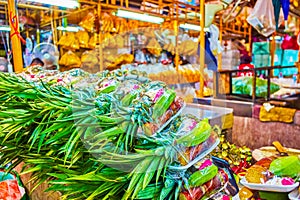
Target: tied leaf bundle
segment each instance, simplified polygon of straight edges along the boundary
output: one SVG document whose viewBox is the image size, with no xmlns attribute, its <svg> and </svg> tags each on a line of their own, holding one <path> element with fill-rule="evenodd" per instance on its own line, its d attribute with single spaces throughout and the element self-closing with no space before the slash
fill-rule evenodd
<svg viewBox="0 0 300 200">
<path fill-rule="evenodd" d="M 19 76 L 0 73 L 0 129 L 1 153 L 0 162 L 4 165 L 10 164 L 10 170 L 24 161 L 23 173 L 31 173 L 31 180 L 35 186 L 33 190 L 46 180 L 51 186 L 46 191 L 60 191 L 63 199 L 177 199 L 183 182 L 181 178 L 174 179 L 174 174 L 167 169 L 169 165 L 179 165 L 178 158 L 184 144 L 176 144 L 181 116 L 177 117 L 168 125 L 160 131 L 154 130 L 150 134 L 146 134 L 141 131 L 146 124 L 156 124 L 157 118 L 166 117 L 162 111 L 172 111 L 173 116 L 183 106 L 176 101 L 175 93 L 160 82 L 144 82 L 128 80 L 123 76 L 118 76 L 114 73 L 103 72 L 100 76 L 102 80 L 90 88 L 80 87 L 75 88 L 71 85 L 51 85 L 39 80 L 31 82 Z M 150 88 L 158 88 L 167 91 L 162 95 L 167 105 L 157 105 L 147 93 Z M 201 129 L 197 127 L 197 132 L 190 132 L 196 139 L 200 134 Z M 205 140 L 206 136 L 197 142 L 197 145 Z M 107 82 L 114 82 L 112 87 Z M 124 88 L 132 88 L 129 92 Z M 110 89 L 103 90 L 103 86 Z M 156 133 L 155 138 L 152 133 Z M 194 145 L 189 143 L 188 146 Z"/>
</svg>

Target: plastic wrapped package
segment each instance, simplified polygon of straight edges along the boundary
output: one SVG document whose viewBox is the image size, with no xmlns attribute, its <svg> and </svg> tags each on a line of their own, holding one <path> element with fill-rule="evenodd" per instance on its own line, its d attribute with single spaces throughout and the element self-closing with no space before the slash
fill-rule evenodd
<svg viewBox="0 0 300 200">
<path fill-rule="evenodd" d="M 82 69 L 92 73 L 98 71 L 99 69 L 99 61 L 98 57 L 97 52 L 93 51 L 85 51 L 81 56 L 81 65 Z"/>
<path fill-rule="evenodd" d="M 94 28 L 94 24 L 96 23 L 94 23 L 96 18 L 94 14 L 95 13 L 89 12 L 82 20 L 79 24 L 82 28 L 83 27 L 86 31 L 90 32 L 94 32 L 95 31 Z"/>
<path fill-rule="evenodd" d="M 184 101 L 188 103 L 192 103 L 194 98 L 196 98 L 196 94 L 195 89 L 194 87 L 186 87 L 180 88 L 181 87 L 175 89 L 177 95 L 183 98 Z"/>
<path fill-rule="evenodd" d="M 148 43 L 146 47 L 147 47 L 148 51 L 152 54 L 157 56 L 160 55 L 160 54 L 162 50 L 161 46 L 160 45 L 156 39 L 152 38 Z"/>
<path fill-rule="evenodd" d="M 76 41 L 75 34 L 70 32 L 69 33 L 65 33 L 60 39 L 58 43 L 58 45 L 60 45 L 64 47 L 70 47 L 74 41 L 75 39 Z"/>
<path fill-rule="evenodd" d="M 69 33 L 64 34 L 60 39 L 58 43 L 58 45 L 60 45 L 64 47 L 64 48 L 73 49 L 78 49 L 80 48 L 79 43 L 79 41 L 77 39 L 75 34 L 71 32 L 67 32 Z"/>
<path fill-rule="evenodd" d="M 101 15 L 101 31 L 108 32 L 115 32 L 114 25 L 114 23 L 113 16 L 112 16 L 107 13 L 105 13 Z"/>
<path fill-rule="evenodd" d="M 76 33 L 76 38 L 77 38 L 79 42 L 79 46 L 83 48 L 88 48 L 89 44 L 89 38 L 90 40 L 89 35 L 86 31 L 80 31 Z"/>
<path fill-rule="evenodd" d="M 258 0 L 249 16 L 247 18 L 247 22 L 253 26 L 259 33 L 266 37 L 270 35 L 275 32 L 276 28 L 275 18 L 274 13 L 274 9 L 273 5 L 272 0 Z"/>
<path fill-rule="evenodd" d="M 89 39 L 88 46 L 89 48 L 94 49 L 98 43 L 98 35 L 94 35 Z"/>
<path fill-rule="evenodd" d="M 75 66 L 79 67 L 81 65 L 81 61 L 79 57 L 74 53 L 71 51 L 66 52 L 64 55 L 63 55 L 59 61 L 59 64 L 65 66 Z"/>
</svg>

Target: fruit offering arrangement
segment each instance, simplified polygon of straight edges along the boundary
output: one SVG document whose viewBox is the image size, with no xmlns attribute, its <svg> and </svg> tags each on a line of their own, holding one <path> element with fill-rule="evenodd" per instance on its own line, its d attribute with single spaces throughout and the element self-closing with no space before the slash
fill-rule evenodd
<svg viewBox="0 0 300 200">
<path fill-rule="evenodd" d="M 246 199 L 254 197 L 258 198 L 259 195 L 263 195 L 263 193 L 257 193 L 256 191 L 282 192 L 289 192 L 298 187 L 299 186 L 300 168 L 300 161 L 299 157 L 295 156 L 286 156 L 277 158 L 271 157 L 263 158 L 257 162 L 248 169 L 244 179 L 241 180 L 241 182 L 245 187 L 240 190 L 239 195 L 241 199 Z"/>
<path fill-rule="evenodd" d="M 62 73 L 54 72 L 47 74 L 37 68 L 30 68 L 20 75 L 0 73 L 0 129 L 1 153 L 0 162 L 4 165 L 10 163 L 10 170 L 22 162 L 25 163 L 22 173 L 31 173 L 31 179 L 36 187 L 40 184 L 47 181 L 51 186 L 46 191 L 59 191 L 62 195 L 62 199 L 173 199 L 200 199 L 208 196 L 215 195 L 213 199 L 225 196 L 229 197 L 237 192 L 228 192 L 222 191 L 230 178 L 227 172 L 211 161 L 208 155 L 218 140 L 219 129 L 210 125 L 207 119 L 199 119 L 194 116 L 179 114 L 185 105 L 181 98 L 176 96 L 173 90 L 169 89 L 164 82 L 152 81 L 135 72 L 117 70 L 111 72 L 107 71 L 96 74 L 90 74 L 78 69 Z"/>
</svg>

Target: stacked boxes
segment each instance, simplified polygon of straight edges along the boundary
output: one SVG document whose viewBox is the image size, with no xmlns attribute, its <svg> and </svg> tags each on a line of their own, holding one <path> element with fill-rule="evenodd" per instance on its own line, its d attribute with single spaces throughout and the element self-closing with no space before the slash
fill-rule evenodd
<svg viewBox="0 0 300 200">
<path fill-rule="evenodd" d="M 253 64 L 256 68 L 261 67 L 271 66 L 270 46 L 269 42 L 255 42 L 254 41 L 252 50 L 253 58 L 252 62 Z M 281 44 L 280 42 L 276 42 L 276 46 L 274 58 L 274 66 L 294 66 L 296 61 L 297 63 L 298 61 L 298 50 L 294 50 L 288 49 L 282 50 L 281 48 Z M 280 72 L 281 72 L 283 76 L 291 76 L 298 73 L 298 72 L 297 68 L 286 68 L 284 69 L 274 69 L 273 75 L 278 76 Z"/>
<path fill-rule="evenodd" d="M 253 57 L 252 59 L 252 63 L 256 68 L 261 67 L 263 67 L 270 66 L 271 62 L 270 54 L 269 43 L 270 42 L 254 42 L 252 48 L 252 53 Z"/>
</svg>

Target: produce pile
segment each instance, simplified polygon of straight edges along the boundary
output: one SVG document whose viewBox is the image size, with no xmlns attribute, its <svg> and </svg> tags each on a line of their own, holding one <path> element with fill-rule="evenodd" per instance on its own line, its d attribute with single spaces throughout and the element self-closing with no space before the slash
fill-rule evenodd
<svg viewBox="0 0 300 200">
<path fill-rule="evenodd" d="M 233 93 L 238 94 L 240 94 L 252 96 L 253 81 L 253 77 L 240 77 L 236 78 L 233 78 L 232 83 L 233 89 Z M 259 78 L 256 78 L 256 96 L 266 98 L 267 96 L 267 80 Z M 272 94 L 274 93 L 280 89 L 280 86 L 276 84 L 271 82 L 270 85 L 270 94 Z"/>
<path fill-rule="evenodd" d="M 0 131 L 1 151 L 0 164 L 5 165 L 10 164 L 11 169 L 24 162 L 24 173 L 31 173 L 31 180 L 36 187 L 46 181 L 51 185 L 46 191 L 60 191 L 63 199 L 183 199 L 221 198 L 235 194 L 238 190 L 229 183 L 232 177 L 227 168 L 219 164 L 208 155 L 218 143 L 218 137 L 219 129 L 210 125 L 207 119 L 201 120 L 192 115 L 179 114 L 186 105 L 164 82 L 152 81 L 142 76 L 121 70 L 91 74 L 78 69 L 63 73 L 53 72 L 45 72 L 36 66 L 19 75 L 0 73 Z M 223 190 L 226 186 L 230 190 Z"/>
<path fill-rule="evenodd" d="M 298 187 L 300 178 L 300 161 L 299 157 L 295 156 L 285 156 L 281 157 L 267 157 L 260 160 L 250 167 L 241 182 L 245 186 L 239 192 L 239 197 L 242 199 L 253 199 L 251 198 L 259 199 L 257 198 L 266 199 L 286 199 L 283 193 L 277 193 L 280 192 L 289 192 Z M 260 192 L 262 191 L 270 191 L 268 193 Z M 273 194 L 271 192 L 277 192 Z M 282 194 L 284 196 L 279 196 Z"/>
</svg>

